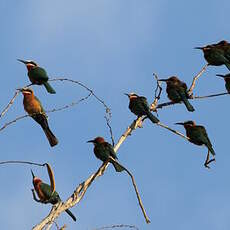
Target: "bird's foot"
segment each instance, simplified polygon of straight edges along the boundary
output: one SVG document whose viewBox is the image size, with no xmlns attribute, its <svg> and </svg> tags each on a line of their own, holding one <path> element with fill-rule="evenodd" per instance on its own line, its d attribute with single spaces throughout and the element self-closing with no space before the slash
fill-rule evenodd
<svg viewBox="0 0 230 230">
<path fill-rule="evenodd" d="M 214 157 L 213 159 L 206 161 L 205 160 L 204 166 L 209 169 L 210 169 L 210 168 L 209 164 L 214 161 L 216 161 Z"/>
</svg>

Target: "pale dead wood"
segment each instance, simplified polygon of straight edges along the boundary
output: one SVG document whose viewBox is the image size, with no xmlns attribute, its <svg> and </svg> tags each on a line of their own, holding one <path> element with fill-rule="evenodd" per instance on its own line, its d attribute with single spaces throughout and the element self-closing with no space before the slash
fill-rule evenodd
<svg viewBox="0 0 230 230">
<path fill-rule="evenodd" d="M 196 82 L 200 76 L 204 73 L 209 64 L 208 63 L 204 65 L 204 66 L 198 74 L 194 77 L 191 85 L 188 91 L 188 95 L 190 95 L 191 96 L 193 92 L 194 87 L 195 89 Z"/>
</svg>

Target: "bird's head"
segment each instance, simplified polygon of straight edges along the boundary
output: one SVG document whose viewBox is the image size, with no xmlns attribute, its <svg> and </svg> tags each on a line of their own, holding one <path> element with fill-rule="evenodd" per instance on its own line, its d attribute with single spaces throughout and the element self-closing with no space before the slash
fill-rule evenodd
<svg viewBox="0 0 230 230">
<path fill-rule="evenodd" d="M 32 89 L 30 88 L 19 88 L 18 91 L 19 89 L 20 93 L 21 91 L 24 96 L 33 95 L 34 94 Z"/>
<path fill-rule="evenodd" d="M 35 187 L 37 184 L 42 182 L 42 180 L 34 175 L 33 171 L 31 169 L 31 173 L 33 178 L 33 183 Z"/>
<path fill-rule="evenodd" d="M 106 142 L 105 141 L 103 137 L 96 137 L 95 139 L 87 141 L 87 143 L 93 143 L 94 145 L 102 143 Z"/>
<path fill-rule="evenodd" d="M 225 40 L 223 40 L 218 43 L 216 44 L 221 46 L 224 45 L 228 45 L 229 43 Z"/>
<path fill-rule="evenodd" d="M 178 78 L 179 77 L 173 76 L 170 77 L 166 79 L 160 79 L 157 81 L 170 82 L 174 83 L 180 81 Z"/>
<path fill-rule="evenodd" d="M 174 123 L 178 125 L 183 125 L 184 127 L 188 127 L 195 126 L 196 125 L 194 121 L 191 120 L 183 122 Z"/>
<path fill-rule="evenodd" d="M 38 66 L 37 63 L 32 60 L 27 60 L 17 59 L 18 61 L 26 65 L 28 71 Z"/>
<path fill-rule="evenodd" d="M 138 98 L 139 97 L 136 93 L 132 92 L 128 94 L 126 93 L 124 93 L 125 95 L 129 97 L 130 101 L 132 99 Z"/>
</svg>

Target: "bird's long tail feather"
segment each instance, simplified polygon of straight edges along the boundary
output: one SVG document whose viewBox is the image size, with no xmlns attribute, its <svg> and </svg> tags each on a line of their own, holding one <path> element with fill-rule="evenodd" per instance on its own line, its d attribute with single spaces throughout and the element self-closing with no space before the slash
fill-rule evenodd
<svg viewBox="0 0 230 230">
<path fill-rule="evenodd" d="M 158 123 L 159 121 L 159 119 L 153 115 L 149 110 L 147 113 L 147 117 L 154 123 Z"/>
<path fill-rule="evenodd" d="M 48 82 L 45 82 L 43 83 L 47 91 L 51 94 L 56 94 L 56 92 L 51 86 Z"/>
<path fill-rule="evenodd" d="M 76 221 L 76 218 L 72 212 L 68 209 L 66 210 L 65 210 L 68 215 L 75 221 Z"/>
<path fill-rule="evenodd" d="M 46 116 L 44 114 L 38 113 L 40 114 L 36 114 L 32 116 L 34 120 L 40 124 L 49 142 L 51 146 L 52 147 L 58 144 L 58 140 L 55 136 L 50 129 L 48 125 L 48 122 Z"/>
</svg>

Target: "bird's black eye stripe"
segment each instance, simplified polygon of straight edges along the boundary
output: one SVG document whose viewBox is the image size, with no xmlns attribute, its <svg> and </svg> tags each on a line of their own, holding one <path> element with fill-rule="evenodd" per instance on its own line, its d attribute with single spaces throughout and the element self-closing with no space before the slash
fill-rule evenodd
<svg viewBox="0 0 230 230">
<path fill-rule="evenodd" d="M 37 64 L 35 62 L 31 61 L 29 63 L 34 65 L 37 66 Z"/>
</svg>

